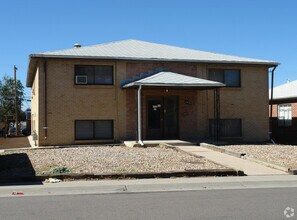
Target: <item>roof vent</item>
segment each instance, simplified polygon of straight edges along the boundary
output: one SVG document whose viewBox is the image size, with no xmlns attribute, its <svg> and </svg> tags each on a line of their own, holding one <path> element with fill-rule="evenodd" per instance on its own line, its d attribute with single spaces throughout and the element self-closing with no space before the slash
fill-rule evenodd
<svg viewBox="0 0 297 220">
<path fill-rule="evenodd" d="M 74 48 L 80 48 L 82 46 L 80 44 L 76 43 L 74 44 Z"/>
</svg>

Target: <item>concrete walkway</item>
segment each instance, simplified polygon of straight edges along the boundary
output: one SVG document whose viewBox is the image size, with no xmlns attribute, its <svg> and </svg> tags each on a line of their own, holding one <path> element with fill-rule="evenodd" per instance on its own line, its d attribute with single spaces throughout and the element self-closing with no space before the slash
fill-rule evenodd
<svg viewBox="0 0 297 220">
<path fill-rule="evenodd" d="M 27 137 L 25 136 L 21 136 L 19 137 L 11 137 L 3 138 L 5 137 L 0 137 L 0 149 L 10 149 L 25 148 L 29 148 L 30 146 L 30 144 Z"/>
<path fill-rule="evenodd" d="M 279 170 L 273 169 L 255 162 L 250 161 L 232 156 L 222 153 L 215 151 L 199 146 L 177 146 L 179 149 L 196 155 L 201 156 L 209 160 L 214 162 L 234 169 L 243 171 L 246 175 L 250 176 L 263 175 L 286 175 L 287 173 Z"/>
</svg>

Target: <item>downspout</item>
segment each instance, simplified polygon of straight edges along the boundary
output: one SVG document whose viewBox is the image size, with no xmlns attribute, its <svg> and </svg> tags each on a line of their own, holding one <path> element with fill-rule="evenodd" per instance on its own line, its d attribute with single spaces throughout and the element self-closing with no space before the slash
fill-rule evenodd
<svg viewBox="0 0 297 220">
<path fill-rule="evenodd" d="M 214 88 L 213 93 L 213 124 L 214 122 L 213 129 L 213 141 L 215 144 L 216 140 L 216 134 L 217 128 L 216 130 L 217 126 L 216 113 L 216 100 L 215 102 L 216 95 L 216 91 Z"/>
<path fill-rule="evenodd" d="M 270 129 L 269 133 L 270 139 L 273 144 L 275 144 L 275 143 L 272 138 L 272 134 L 273 126 L 272 127 L 273 119 L 273 96 L 274 80 L 274 72 L 277 66 L 274 66 L 271 73 L 272 73 L 271 78 L 271 88 L 270 93 L 271 91 L 270 98 Z"/>
<path fill-rule="evenodd" d="M 44 64 L 44 86 L 43 84 L 44 88 L 44 127 L 43 125 L 44 133 L 44 139 L 46 142 L 47 138 L 47 128 L 48 130 L 47 123 L 47 62 L 45 59 Z"/>
<path fill-rule="evenodd" d="M 138 126 L 137 125 L 138 129 L 137 131 L 138 135 L 138 143 L 142 146 L 144 145 L 142 141 L 141 132 L 141 124 L 142 126 L 141 119 L 141 91 L 142 87 L 143 86 L 139 85 L 137 95 L 137 120 L 138 118 L 137 122 Z"/>
<path fill-rule="evenodd" d="M 216 95 L 217 95 L 216 97 L 217 117 L 218 122 L 217 123 L 217 140 L 219 143 L 220 139 L 220 107 L 221 109 L 220 100 L 220 88 L 215 89 L 217 90 Z"/>
</svg>

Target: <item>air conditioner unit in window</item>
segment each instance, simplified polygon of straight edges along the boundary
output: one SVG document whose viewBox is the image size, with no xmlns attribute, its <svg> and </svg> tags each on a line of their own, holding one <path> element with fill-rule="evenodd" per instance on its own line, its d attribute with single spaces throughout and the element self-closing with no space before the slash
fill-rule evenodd
<svg viewBox="0 0 297 220">
<path fill-rule="evenodd" d="M 76 84 L 87 84 L 87 76 L 85 75 L 76 75 L 75 78 Z"/>
</svg>

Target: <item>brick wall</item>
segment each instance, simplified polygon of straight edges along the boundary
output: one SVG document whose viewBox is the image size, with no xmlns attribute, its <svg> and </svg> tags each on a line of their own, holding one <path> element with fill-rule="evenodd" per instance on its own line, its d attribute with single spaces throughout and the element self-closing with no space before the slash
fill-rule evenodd
<svg viewBox="0 0 297 220">
<path fill-rule="evenodd" d="M 32 120 L 36 121 L 34 126 L 38 134 L 40 145 L 55 145 L 89 143 L 94 141 L 75 141 L 74 120 L 91 120 L 110 119 L 114 120 L 114 141 L 136 138 L 136 89 L 122 89 L 120 85 L 121 81 L 144 72 L 160 67 L 167 67 L 172 71 L 182 74 L 207 78 L 208 68 L 241 68 L 241 88 L 224 88 L 221 92 L 221 118 L 242 118 L 243 141 L 262 141 L 268 139 L 268 78 L 267 67 L 263 66 L 241 65 L 226 65 L 204 64 L 159 62 L 141 62 L 107 61 L 72 59 L 47 59 L 47 90 L 48 102 L 47 115 L 48 125 L 47 140 L 44 139 L 44 92 L 43 88 L 44 78 L 43 65 L 40 61 L 34 83 L 36 85 L 32 101 Z M 179 97 L 179 130 L 181 138 L 202 138 L 208 136 L 208 120 L 213 116 L 213 92 L 205 90 L 169 90 L 167 94 L 166 90 L 147 90 L 143 89 L 143 107 L 148 96 L 163 96 L 170 95 Z M 74 65 L 97 65 L 106 64 L 114 66 L 114 86 L 106 86 L 74 85 Z M 146 108 L 143 108 L 143 131 L 145 136 L 146 128 Z M 185 100 L 190 100 L 191 105 L 186 104 Z"/>
<path fill-rule="evenodd" d="M 39 118 L 40 116 L 39 112 L 39 108 L 40 100 L 39 102 L 40 94 L 40 88 L 39 84 L 40 80 L 39 79 L 40 73 L 40 69 L 41 68 L 37 67 L 35 76 L 34 81 L 32 86 L 31 95 L 31 134 L 38 134 L 38 137 L 40 133 L 39 130 L 39 123 L 37 123 L 41 120 Z M 39 144 L 39 138 L 36 143 L 38 146 Z"/>
<path fill-rule="evenodd" d="M 273 136 L 274 141 L 281 143 L 292 144 L 297 144 L 297 100 L 275 100 L 274 102 L 278 104 L 273 104 L 273 113 L 272 128 Z M 279 125 L 278 118 L 278 105 L 281 104 L 291 104 L 292 118 L 292 122 L 291 126 L 283 126 Z"/>
<path fill-rule="evenodd" d="M 125 92 L 119 87 L 120 81 L 125 78 L 125 65 L 114 62 L 110 62 L 77 60 L 61 60 L 51 59 L 47 61 L 47 105 L 47 138 L 45 141 L 43 128 L 38 130 L 39 142 L 40 145 L 55 145 L 100 142 L 100 141 L 79 141 L 75 140 L 75 120 L 102 120 L 107 119 L 114 120 L 114 141 L 124 138 L 120 136 L 125 134 L 126 125 L 125 114 Z M 89 65 L 100 65 L 105 64 L 114 66 L 115 71 L 122 74 L 115 74 L 114 80 L 116 84 L 111 86 L 81 85 L 74 85 L 74 64 Z M 38 120 L 40 129 L 44 127 L 44 91 L 40 88 L 38 92 L 40 98 L 38 99 L 41 106 Z M 42 86 L 44 81 L 43 74 L 41 70 L 39 86 Z M 106 142 L 106 140 L 101 141 Z"/>
<path fill-rule="evenodd" d="M 179 120 L 180 138 L 195 138 L 197 134 L 197 116 L 196 111 L 197 91 L 173 90 L 170 89 L 167 93 L 165 89 L 155 90 L 150 89 L 150 90 L 144 88 L 142 94 L 142 117 L 143 125 L 142 129 L 144 138 L 146 138 L 146 129 L 147 125 L 146 118 L 146 107 L 147 97 L 174 96 L 179 96 L 179 105 L 180 111 Z M 127 77 L 129 78 L 140 75 L 142 73 L 147 72 L 153 70 L 157 68 L 168 68 L 170 71 L 186 75 L 193 76 L 197 76 L 197 65 L 189 63 L 188 64 L 180 63 L 156 62 L 128 62 L 127 65 Z M 133 89 L 127 89 L 126 103 L 127 115 L 127 139 L 135 139 L 137 135 L 137 90 Z M 190 99 L 195 105 L 191 106 L 187 106 L 183 103 L 185 99 Z M 189 131 L 185 125 L 192 125 L 194 129 Z"/>
<path fill-rule="evenodd" d="M 297 117 L 297 100 L 275 100 L 274 102 L 278 103 L 277 104 L 273 104 L 273 117 L 278 117 L 278 105 L 283 104 L 291 104 L 292 117 Z M 270 107 L 269 108 L 270 110 Z"/>
</svg>

